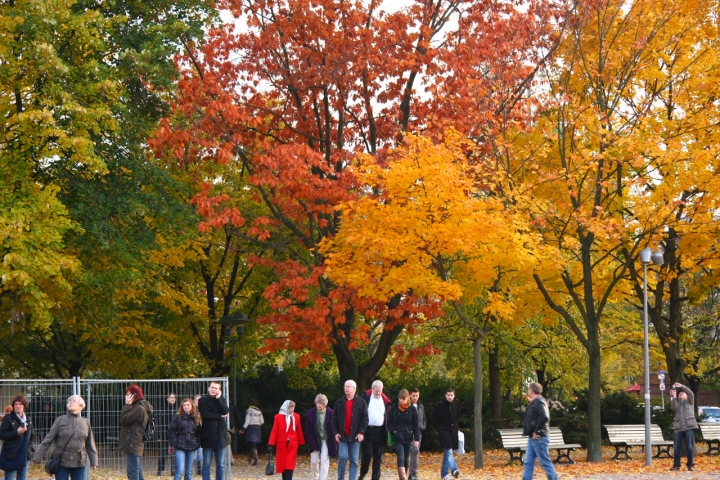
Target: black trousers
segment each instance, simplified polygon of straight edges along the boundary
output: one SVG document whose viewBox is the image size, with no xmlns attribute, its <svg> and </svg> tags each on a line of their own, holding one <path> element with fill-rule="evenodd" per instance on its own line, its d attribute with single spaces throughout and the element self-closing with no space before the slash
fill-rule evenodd
<svg viewBox="0 0 720 480">
<path fill-rule="evenodd" d="M 362 454 L 361 459 L 360 478 L 363 479 L 368 472 L 370 467 L 370 462 L 372 458 L 372 475 L 371 480 L 380 480 L 381 472 L 382 456 L 384 452 L 384 448 L 386 443 L 385 430 L 383 427 L 375 427 L 369 426 L 364 439 L 361 445 Z"/>
</svg>

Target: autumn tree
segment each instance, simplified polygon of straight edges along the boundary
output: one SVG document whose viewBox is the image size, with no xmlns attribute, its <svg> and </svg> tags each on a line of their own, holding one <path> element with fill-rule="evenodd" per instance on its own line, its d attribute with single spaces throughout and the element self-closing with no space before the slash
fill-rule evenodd
<svg viewBox="0 0 720 480">
<path fill-rule="evenodd" d="M 449 131 L 443 144 L 435 145 L 429 139 L 406 136 L 402 146 L 389 152 L 389 158 L 379 166 L 373 156 L 362 156 L 353 170 L 365 196 L 340 204 L 344 222 L 337 235 L 324 244 L 321 251 L 327 255 L 326 276 L 338 284 L 356 288 L 361 296 L 384 300 L 407 291 L 451 305 L 455 313 L 473 333 L 476 399 L 475 403 L 476 441 L 479 449 L 475 467 L 482 467 L 482 342 L 490 326 L 500 318 L 520 323 L 531 307 L 524 303 L 521 295 L 514 295 L 516 286 L 526 285 L 535 266 L 535 260 L 527 245 L 536 243 L 522 220 L 511 213 L 500 199 L 486 193 L 474 182 L 479 174 L 466 162 L 467 148 L 473 144 L 454 131 Z M 465 308 L 482 299 L 483 308 Z"/>
<path fill-rule="evenodd" d="M 255 0 L 219 2 L 218 7 L 232 12 L 245 26 L 239 32 L 231 25 L 212 31 L 203 49 L 190 49 L 182 61 L 185 71 L 175 112 L 157 133 L 157 145 L 172 151 L 183 162 L 225 162 L 239 157 L 258 198 L 271 213 L 257 227 L 268 237 L 287 239 L 287 259 L 273 265 L 279 279 L 265 293 L 276 313 L 260 320 L 276 328 L 278 338 L 268 339 L 267 350 L 287 349 L 300 351 L 302 364 L 333 354 L 343 378 L 355 378 L 366 388 L 385 361 L 395 340 L 406 327 L 439 314 L 438 303 L 430 299 L 422 300 L 412 292 L 398 293 L 387 301 L 369 301 L 354 288 L 341 288 L 324 278 L 324 256 L 317 251 L 319 242 L 336 234 L 342 217 L 333 207 L 358 195 L 347 167 L 356 152 L 381 153 L 400 139 L 402 132 L 437 128 L 435 113 L 441 110 L 433 95 L 424 101 L 420 91 L 442 91 L 461 97 L 488 98 L 493 75 L 484 80 L 481 65 L 525 68 L 525 64 L 502 56 L 537 35 L 532 21 L 539 11 L 516 10 L 510 2 L 468 2 L 456 0 L 420 0 L 389 14 L 373 2 L 295 2 Z M 478 66 L 475 84 L 484 88 L 458 89 L 448 72 L 465 67 Z M 476 38 L 481 32 L 487 45 L 498 45 L 515 33 L 514 48 L 477 50 Z M 474 105 L 473 118 L 484 117 L 488 107 L 480 102 Z M 446 37 L 454 17 L 461 31 Z M 519 25 L 510 32 L 497 27 L 501 25 Z M 448 96 L 443 108 L 451 112 L 452 103 Z M 547 2 L 530 2 L 538 9 Z M 183 123 L 194 116 L 191 127 Z"/>
<path fill-rule="evenodd" d="M 147 160 L 144 143 L 164 110 L 175 70 L 172 58 L 179 37 L 190 41 L 199 37 L 212 13 L 202 2 L 171 2 L 155 1 L 129 5 L 76 1 L 61 3 L 12 1 L 0 4 L 0 27 L 2 31 L 0 91 L 4 135 L 0 142 L 2 207 L 0 221 L 3 225 L 2 312 L 13 320 L 0 331 L 0 343 L 6 355 L 35 375 L 72 376 L 91 368 L 114 372 L 138 372 L 144 361 L 142 353 L 163 342 L 151 342 L 152 337 L 162 338 L 143 302 L 153 286 L 145 253 L 157 247 L 155 232 L 172 230 L 178 219 L 191 213 L 186 204 L 173 201 L 171 192 L 180 186 Z M 27 363 L 28 353 L 36 359 Z"/>
<path fill-rule="evenodd" d="M 671 212 L 660 201 L 648 202 L 642 193 L 643 187 L 655 181 L 654 176 L 670 158 L 660 152 L 659 139 L 653 127 L 657 119 L 657 107 L 674 85 L 667 74 L 661 72 L 666 54 L 674 49 L 678 41 L 692 43 L 690 32 L 700 22 L 693 7 L 684 2 L 621 1 L 578 1 L 568 24 L 569 28 L 553 62 L 546 71 L 551 107 L 545 110 L 532 133 L 517 143 L 516 158 L 529 168 L 523 169 L 524 185 L 516 193 L 530 187 L 532 202 L 520 205 L 525 196 L 516 196 L 519 208 L 528 212 L 546 244 L 560 255 L 551 262 L 541 261 L 534 278 L 549 307 L 567 323 L 587 352 L 589 369 L 589 402 L 588 461 L 601 461 L 600 416 L 601 367 L 601 334 L 609 305 L 618 300 L 617 293 L 625 293 L 630 264 L 637 265 L 637 251 L 649 243 L 655 244 L 671 219 Z"/>
<path fill-rule="evenodd" d="M 718 365 L 708 365 L 700 369 L 698 353 L 709 338 L 701 334 L 695 338 L 693 324 L 686 316 L 712 297 L 712 290 L 717 278 L 717 260 L 716 241 L 719 231 L 714 211 L 720 194 L 718 178 L 718 108 L 716 97 L 720 59 L 717 54 L 718 38 L 715 16 L 719 3 L 712 1 L 693 2 L 689 20 L 680 14 L 667 27 L 680 33 L 659 52 L 656 66 L 642 76 L 647 88 L 656 91 L 656 106 L 637 134 L 654 140 L 645 147 L 642 155 L 654 161 L 648 165 L 649 180 L 637 188 L 642 193 L 637 210 L 638 224 L 643 225 L 664 222 L 665 229 L 654 237 L 664 251 L 664 264 L 660 272 L 651 272 L 648 281 L 650 292 L 649 316 L 663 351 L 670 379 L 688 384 L 696 393 L 703 381 L 717 373 Z M 628 266 L 636 299 L 635 303 L 641 312 L 643 297 L 643 277 L 639 266 L 631 261 Z"/>
</svg>

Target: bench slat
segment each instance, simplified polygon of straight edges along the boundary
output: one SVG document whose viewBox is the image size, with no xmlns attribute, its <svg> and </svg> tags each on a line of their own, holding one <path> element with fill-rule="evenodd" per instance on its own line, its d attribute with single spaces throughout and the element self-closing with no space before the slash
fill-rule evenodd
<svg viewBox="0 0 720 480">
<path fill-rule="evenodd" d="M 522 436 L 523 429 L 515 428 L 517 429 L 497 429 L 501 436 L 503 446 L 510 454 L 510 464 L 516 459 L 521 461 L 524 453 L 527 447 L 528 437 Z M 575 463 L 570 456 L 570 452 L 577 448 L 581 448 L 581 444 L 565 444 L 561 430 L 557 427 L 550 427 L 549 443 L 548 448 L 557 451 L 558 455 L 554 462 L 557 463 L 566 463 L 573 464 Z M 520 453 L 515 457 L 514 452 Z M 568 461 L 561 462 L 563 458 Z"/>
</svg>

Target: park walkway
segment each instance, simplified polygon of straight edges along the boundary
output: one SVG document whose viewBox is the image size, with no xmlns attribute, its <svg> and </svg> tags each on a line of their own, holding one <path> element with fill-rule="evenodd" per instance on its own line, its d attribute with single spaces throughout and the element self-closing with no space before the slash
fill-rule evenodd
<svg viewBox="0 0 720 480">
<path fill-rule="evenodd" d="M 584 461 L 586 454 L 584 450 L 574 452 L 575 465 L 561 465 L 556 468 L 560 479 L 612 480 L 621 479 L 647 480 L 676 479 L 720 480 L 720 456 L 710 456 L 700 455 L 696 461 L 697 470 L 693 472 L 685 471 L 671 472 L 672 459 L 653 459 L 653 466 L 648 469 L 644 466 L 644 456 L 640 451 L 632 453 L 634 459 L 629 461 L 613 461 L 609 460 L 615 450 L 610 448 L 603 452 L 604 462 L 591 464 Z M 489 450 L 484 453 L 485 468 L 481 470 L 473 470 L 473 453 L 456 457 L 461 471 L 460 480 L 512 479 L 519 480 L 522 475 L 522 467 L 517 464 L 513 466 L 507 466 L 508 454 L 503 450 Z M 245 457 L 236 456 L 233 468 L 233 480 L 271 480 L 264 473 L 267 456 L 261 457 L 260 463 L 253 467 L 248 465 Z M 437 453 L 422 453 L 421 458 L 420 480 L 440 480 L 441 455 Z M 383 459 L 382 480 L 397 480 L 395 455 L 386 453 Z M 309 460 L 309 455 L 301 455 L 298 459 L 297 467 L 292 480 L 311 480 Z M 327 480 L 337 480 L 336 474 L 337 464 L 336 459 L 331 459 L 330 474 Z M 546 478 L 541 468 L 536 464 L 535 479 L 542 480 Z"/>
</svg>

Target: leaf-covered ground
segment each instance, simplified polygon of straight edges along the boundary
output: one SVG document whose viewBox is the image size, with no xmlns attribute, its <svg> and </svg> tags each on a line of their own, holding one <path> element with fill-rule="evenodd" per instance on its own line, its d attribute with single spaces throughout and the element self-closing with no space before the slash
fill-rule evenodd
<svg viewBox="0 0 720 480">
<path fill-rule="evenodd" d="M 667 478 L 702 479 L 700 480 L 720 479 L 720 455 L 709 456 L 701 454 L 696 458 L 696 471 L 690 473 L 684 468 L 678 472 L 671 472 L 672 459 L 653 459 L 652 467 L 645 467 L 644 455 L 639 449 L 631 454 L 635 459 L 627 461 L 610 461 L 615 449 L 604 448 L 603 453 L 604 463 L 589 463 L 584 460 L 586 453 L 583 449 L 573 453 L 574 465 L 561 465 L 556 467 L 560 478 L 592 479 L 627 479 L 655 480 Z M 456 456 L 461 472 L 460 479 L 520 479 L 522 474 L 522 468 L 517 463 L 511 466 L 507 464 L 509 457 L 505 450 L 486 450 L 484 454 L 485 468 L 480 470 L 473 470 L 474 461 L 472 453 Z M 265 458 L 256 466 L 249 466 L 245 456 L 236 456 L 232 470 L 232 480 L 252 480 L 268 478 L 264 474 Z M 421 453 L 420 472 L 420 480 L 438 480 L 440 475 L 441 453 Z M 395 455 L 387 452 L 383 458 L 383 468 L 382 479 L 397 479 Z M 299 457 L 294 479 L 301 480 L 310 479 L 309 455 Z M 92 480 L 122 480 L 126 478 L 124 472 L 113 472 L 101 468 L 91 474 Z M 51 479 L 39 465 L 31 465 L 29 478 Z M 328 480 L 336 480 L 337 461 L 332 459 Z M 541 468 L 536 464 L 535 475 L 536 480 L 546 478 Z M 145 474 L 147 480 L 158 478 L 153 474 Z M 703 445 L 698 445 L 701 452 L 707 448 Z M 195 480 L 200 480 L 198 476 L 194 476 Z"/>
</svg>

